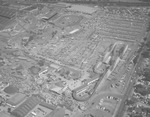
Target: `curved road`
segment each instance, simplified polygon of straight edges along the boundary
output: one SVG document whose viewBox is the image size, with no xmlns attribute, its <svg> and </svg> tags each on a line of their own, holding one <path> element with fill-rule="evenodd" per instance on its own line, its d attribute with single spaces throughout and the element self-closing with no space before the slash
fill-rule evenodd
<svg viewBox="0 0 150 117">
<path fill-rule="evenodd" d="M 72 93 L 73 100 L 74 99 L 78 101 L 85 101 L 91 98 L 92 96 L 95 92 L 100 83 L 103 78 L 105 74 L 105 73 L 101 76 L 99 76 L 99 78 L 93 88 L 94 89 L 92 89 L 88 92 L 88 96 L 83 98 L 82 97 L 78 97 L 77 95 L 77 91 L 73 90 Z"/>
<path fill-rule="evenodd" d="M 78 101 L 86 101 L 92 97 L 96 90 L 99 85 L 104 78 L 106 74 L 107 76 L 108 70 L 107 70 L 101 75 L 99 75 L 99 78 L 95 84 L 93 88 L 94 89 L 92 89 L 86 93 L 89 95 L 86 97 L 78 97 L 77 95 L 77 91 L 73 90 L 72 93 L 73 100 L 74 99 Z M 116 42 L 113 46 L 113 47 L 109 53 L 108 56 L 114 51 L 118 43 L 119 45 L 120 43 L 121 42 Z M 88 85 L 88 84 L 87 83 L 87 85 Z"/>
</svg>

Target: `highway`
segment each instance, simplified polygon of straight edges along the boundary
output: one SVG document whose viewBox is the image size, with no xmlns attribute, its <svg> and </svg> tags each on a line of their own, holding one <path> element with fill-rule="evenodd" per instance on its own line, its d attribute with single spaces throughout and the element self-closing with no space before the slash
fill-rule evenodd
<svg viewBox="0 0 150 117">
<path fill-rule="evenodd" d="M 76 4 L 86 4 L 90 5 L 88 4 L 92 5 L 105 6 L 114 6 L 112 5 L 117 6 L 126 6 L 128 7 L 135 6 L 139 7 L 137 6 L 141 6 L 145 7 L 143 6 L 147 7 L 145 6 L 150 6 L 150 2 L 121 2 L 117 1 L 115 2 L 111 1 L 113 2 L 109 1 L 105 0 L 107 1 L 103 0 L 105 1 L 96 0 L 94 1 L 90 0 L 92 1 L 80 0 L 72 0 L 74 1 L 68 0 L 56 0 L 58 1 L 54 0 L 48 0 L 46 1 L 42 0 L 38 2 L 36 1 L 31 0 L 30 2 L 20 2 L 20 3 L 25 5 L 29 5 L 37 3 L 48 3 L 55 4 L 61 2 Z M 18 3 L 19 5 L 19 2 L 12 1 L 10 2 L 7 3 Z"/>
<path fill-rule="evenodd" d="M 145 6 L 150 6 L 150 2 L 119 2 L 115 1 L 117 2 L 105 1 L 88 1 L 82 0 L 84 1 L 80 0 L 76 0 L 72 1 L 63 0 L 63 2 L 69 3 L 80 4 L 88 4 L 100 6 L 127 6 L 128 7 L 135 6 L 139 7 L 140 6 L 147 7 Z"/>
<path fill-rule="evenodd" d="M 124 96 L 120 105 L 118 109 L 117 114 L 113 117 L 122 117 L 125 104 L 126 99 L 128 99 L 128 96 L 131 92 L 133 84 L 133 82 L 130 82 Z"/>
<path fill-rule="evenodd" d="M 128 97 L 132 90 L 133 85 L 136 80 L 137 79 L 133 79 L 131 83 L 131 77 L 133 77 L 133 75 L 137 66 L 139 65 L 137 64 L 136 64 L 132 70 L 131 68 L 131 71 L 129 75 L 126 76 L 129 77 L 130 77 L 129 84 L 128 83 L 127 88 L 125 94 L 123 96 L 122 101 L 119 107 L 117 112 L 115 113 L 117 114 L 112 117 L 122 117 L 123 115 L 124 108 L 125 106 L 125 102 L 128 98 Z M 140 54 L 140 55 L 138 59 L 137 63 L 139 63 L 139 62 L 141 59 L 141 51 Z M 138 54 L 139 54 L 139 53 L 135 53 Z"/>
</svg>

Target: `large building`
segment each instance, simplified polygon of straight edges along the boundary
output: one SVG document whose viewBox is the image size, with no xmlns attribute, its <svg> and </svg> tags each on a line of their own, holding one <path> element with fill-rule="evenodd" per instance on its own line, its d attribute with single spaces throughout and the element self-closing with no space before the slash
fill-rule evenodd
<svg viewBox="0 0 150 117">
<path fill-rule="evenodd" d="M 11 9 L 7 7 L 1 6 L 0 7 L 0 30 L 4 30 L 3 29 L 14 21 L 13 19 L 14 19 L 16 11 L 15 9 Z"/>
<path fill-rule="evenodd" d="M 24 102 L 14 110 L 10 113 L 16 117 L 24 117 L 34 108 L 40 103 L 40 99 L 39 98 L 35 96 L 32 96 L 30 97 Z"/>
</svg>

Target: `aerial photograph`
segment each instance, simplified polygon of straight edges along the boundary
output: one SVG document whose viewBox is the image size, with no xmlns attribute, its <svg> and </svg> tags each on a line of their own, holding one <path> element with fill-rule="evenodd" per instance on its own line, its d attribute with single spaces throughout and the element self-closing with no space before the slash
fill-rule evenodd
<svg viewBox="0 0 150 117">
<path fill-rule="evenodd" d="M 0 117 L 150 117 L 150 0 L 0 0 Z"/>
</svg>

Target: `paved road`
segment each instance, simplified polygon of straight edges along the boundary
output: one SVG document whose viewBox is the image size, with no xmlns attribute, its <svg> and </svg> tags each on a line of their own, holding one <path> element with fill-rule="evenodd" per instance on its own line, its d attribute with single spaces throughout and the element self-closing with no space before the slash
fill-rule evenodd
<svg viewBox="0 0 150 117">
<path fill-rule="evenodd" d="M 123 111 L 125 106 L 125 102 L 128 98 L 128 97 L 132 90 L 133 85 L 136 79 L 133 79 L 132 83 L 131 81 L 131 77 L 132 77 L 135 70 L 138 65 L 138 64 L 136 64 L 130 73 L 127 77 L 130 77 L 129 84 L 127 88 L 121 103 L 119 108 L 118 109 L 117 114 L 113 117 L 122 117 L 123 115 Z M 140 54 L 138 61 L 139 61 L 140 61 L 141 57 L 141 56 Z M 136 62 L 138 63 L 140 62 L 138 62 Z"/>
<path fill-rule="evenodd" d="M 64 3 L 66 1 L 66 3 L 83 4 L 88 4 L 100 6 L 128 6 L 126 7 L 135 6 L 150 6 L 150 2 L 112 2 L 108 1 L 110 2 L 106 1 L 98 1 L 100 2 L 94 1 L 86 1 L 88 2 L 83 1 L 79 1 L 75 0 L 76 1 L 71 1 L 64 0 Z"/>
<path fill-rule="evenodd" d="M 97 1 L 99 2 L 95 1 L 84 1 L 76 0 L 72 1 L 64 0 L 52 1 L 50 0 L 46 2 L 43 1 L 43 3 L 48 3 L 55 4 L 60 2 L 58 1 L 63 2 L 69 3 L 80 4 L 88 4 L 102 6 L 113 6 L 111 5 L 120 6 L 150 6 L 150 2 L 118 2 L 104 1 Z M 19 3 L 26 4 L 30 4 L 37 3 L 37 2 L 33 1 L 34 2 L 21 2 Z M 16 3 L 15 0 L 14 2 Z M 9 3 L 11 3 L 10 1 Z M 38 4 L 39 3 L 40 3 L 39 1 Z M 12 2 L 13 4 L 13 1 Z"/>
<path fill-rule="evenodd" d="M 133 84 L 133 82 L 131 83 L 130 81 L 130 84 L 129 84 L 124 96 L 121 103 L 119 107 L 116 115 L 114 116 L 117 117 L 122 117 L 125 104 L 126 99 L 128 99 L 128 95 L 130 94 Z"/>
</svg>

